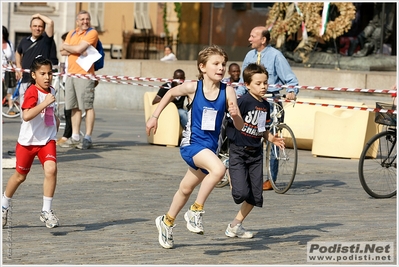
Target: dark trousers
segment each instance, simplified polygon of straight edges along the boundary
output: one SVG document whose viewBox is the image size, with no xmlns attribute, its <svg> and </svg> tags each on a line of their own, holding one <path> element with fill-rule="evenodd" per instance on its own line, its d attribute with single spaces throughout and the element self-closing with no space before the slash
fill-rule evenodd
<svg viewBox="0 0 399 267">
<path fill-rule="evenodd" d="M 72 135 L 72 127 L 71 118 L 72 110 L 65 110 L 64 108 L 65 122 L 65 127 L 63 137 L 68 138 L 70 138 Z"/>
</svg>

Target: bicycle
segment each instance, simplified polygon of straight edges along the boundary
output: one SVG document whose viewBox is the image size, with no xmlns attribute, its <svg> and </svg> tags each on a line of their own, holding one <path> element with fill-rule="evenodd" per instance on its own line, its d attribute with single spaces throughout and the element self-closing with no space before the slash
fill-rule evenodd
<svg viewBox="0 0 399 267">
<path fill-rule="evenodd" d="M 281 122 L 281 118 L 283 113 L 283 107 L 279 104 L 280 94 L 276 94 L 272 96 L 272 101 L 268 100 L 271 105 L 271 120 L 272 120 L 269 131 L 272 134 L 284 139 L 285 144 L 285 148 L 281 149 L 277 146 L 266 140 L 266 145 L 264 153 L 265 159 L 266 174 L 275 192 L 282 194 L 288 191 L 293 183 L 296 175 L 298 160 L 298 150 L 295 136 L 291 128 L 285 123 Z M 285 98 L 285 95 L 281 96 Z"/>
<path fill-rule="evenodd" d="M 226 132 L 227 118 L 225 117 L 229 116 L 226 114 L 224 119 L 223 120 L 221 132 L 219 139 L 219 145 L 218 156 L 221 161 L 222 161 L 226 168 L 226 170 L 225 174 L 221 180 L 214 186 L 217 188 L 221 188 L 229 184 L 230 183 L 230 179 L 228 170 L 229 166 L 229 141 L 226 135 Z"/>
<path fill-rule="evenodd" d="M 9 106 L 9 100 L 7 97 L 7 95 L 3 98 L 2 103 L 2 116 L 9 118 L 14 118 L 19 117 L 21 113 L 21 109 L 19 101 L 19 88 L 21 83 L 21 79 L 19 79 L 16 88 L 12 96 L 11 97 L 12 104 L 13 105 Z"/>
<path fill-rule="evenodd" d="M 371 197 L 378 198 L 390 198 L 396 195 L 397 183 L 397 149 L 396 144 L 397 138 L 396 125 L 397 121 L 396 114 L 388 113 L 376 112 L 375 117 L 375 122 L 382 131 L 373 136 L 366 144 L 359 159 L 358 172 L 360 181 L 363 188 Z M 380 108 L 390 110 L 396 110 L 396 105 L 387 103 L 376 102 L 376 108 Z"/>
</svg>

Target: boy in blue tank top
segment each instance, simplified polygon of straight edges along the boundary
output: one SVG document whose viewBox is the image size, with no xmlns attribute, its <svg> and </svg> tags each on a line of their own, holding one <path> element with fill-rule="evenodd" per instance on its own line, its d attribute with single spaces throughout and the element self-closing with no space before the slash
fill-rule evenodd
<svg viewBox="0 0 399 267">
<path fill-rule="evenodd" d="M 244 127 L 238 130 L 233 126 L 233 122 L 229 119 L 226 130 L 230 145 L 229 156 L 229 171 L 231 182 L 233 200 L 237 204 L 242 204 L 240 210 L 234 219 L 226 228 L 225 235 L 229 237 L 249 238 L 253 238 L 253 233 L 245 230 L 242 226 L 243 221 L 253 208 L 255 206 L 262 207 L 263 203 L 263 145 L 262 138 L 271 142 L 283 148 L 284 144 L 283 138 L 279 138 L 269 134 L 270 110 L 270 104 L 262 97 L 266 94 L 268 87 L 268 73 L 263 65 L 250 64 L 243 70 L 243 77 L 245 85 L 248 89 L 249 93 L 242 96 L 238 100 L 238 105 L 244 121 Z"/>
<path fill-rule="evenodd" d="M 171 100 L 178 96 L 187 96 L 189 104 L 188 121 L 184 130 L 180 148 L 181 156 L 189 166 L 188 170 L 181 182 L 179 188 L 174 196 L 168 212 L 164 215 L 157 217 L 155 221 L 159 234 L 159 244 L 165 248 L 172 248 L 174 244 L 172 231 L 175 225 L 174 221 L 177 215 L 187 202 L 194 189 L 201 184 L 197 197 L 194 203 L 184 215 L 189 231 L 200 234 L 204 232 L 202 221 L 204 203 L 217 183 L 221 180 L 225 172 L 225 167 L 216 154 L 222 121 L 226 111 L 230 113 L 235 128 L 241 129 L 244 124 L 238 108 L 236 95 L 234 88 L 221 83 L 226 71 L 226 65 L 228 58 L 226 52 L 217 46 L 209 46 L 200 51 L 197 58 L 197 64 L 199 72 L 199 80 L 195 82 L 187 82 L 168 90 L 149 120 L 146 125 L 147 135 L 153 129 L 155 135 L 157 127 L 157 120 L 163 110 Z"/>
</svg>

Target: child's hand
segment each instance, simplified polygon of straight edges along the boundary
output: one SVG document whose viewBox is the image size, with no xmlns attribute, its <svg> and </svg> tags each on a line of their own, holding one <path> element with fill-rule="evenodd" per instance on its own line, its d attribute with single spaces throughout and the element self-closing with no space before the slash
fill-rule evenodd
<svg viewBox="0 0 399 267">
<path fill-rule="evenodd" d="M 153 116 L 151 116 L 147 122 L 146 125 L 146 132 L 149 137 L 150 135 L 151 130 L 153 127 L 154 131 L 154 135 L 156 132 L 157 128 L 158 118 L 157 118 Z"/>
<path fill-rule="evenodd" d="M 234 105 L 233 102 L 229 102 L 228 111 L 231 117 L 232 117 L 238 116 L 239 112 L 238 114 L 238 109 L 237 105 Z"/>
<path fill-rule="evenodd" d="M 54 103 L 56 99 L 55 96 L 50 93 L 48 93 L 45 98 L 44 102 L 46 103 L 46 107 L 47 106 L 53 103 L 53 101 Z"/>
<path fill-rule="evenodd" d="M 285 147 L 285 145 L 284 138 L 279 138 L 277 134 L 274 137 L 271 133 L 269 136 L 269 141 L 270 141 L 275 145 L 282 149 L 286 148 Z"/>
</svg>

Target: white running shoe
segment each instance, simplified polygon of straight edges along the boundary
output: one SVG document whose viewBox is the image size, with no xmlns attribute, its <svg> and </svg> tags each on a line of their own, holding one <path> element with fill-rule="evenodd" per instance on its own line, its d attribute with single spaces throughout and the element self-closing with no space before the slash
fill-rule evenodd
<svg viewBox="0 0 399 267">
<path fill-rule="evenodd" d="M 170 249 L 168 248 L 173 248 L 174 243 L 173 236 L 173 229 L 176 225 L 171 226 L 167 226 L 164 222 L 164 215 L 162 216 L 160 216 L 155 219 L 155 223 L 157 227 L 159 234 L 159 242 L 162 247 L 165 248 Z"/>
<path fill-rule="evenodd" d="M 40 216 L 40 220 L 45 223 L 47 228 L 53 228 L 59 226 L 59 220 L 54 213 L 53 210 L 49 210 L 51 211 L 42 211 Z"/>
<path fill-rule="evenodd" d="M 229 223 L 225 232 L 225 235 L 229 237 L 237 237 L 247 239 L 249 239 L 253 237 L 253 233 L 244 229 L 241 224 L 237 224 L 235 227 L 231 227 L 231 226 Z"/>
<path fill-rule="evenodd" d="M 7 219 L 9 208 L 6 208 L 2 207 L 2 223 L 3 229 L 4 227 L 7 223 Z"/>
<path fill-rule="evenodd" d="M 186 220 L 187 224 L 187 229 L 192 232 L 199 234 L 203 234 L 204 232 L 204 230 L 202 220 L 203 213 L 205 213 L 205 211 L 193 211 L 189 209 L 184 215 L 184 219 Z"/>
</svg>

